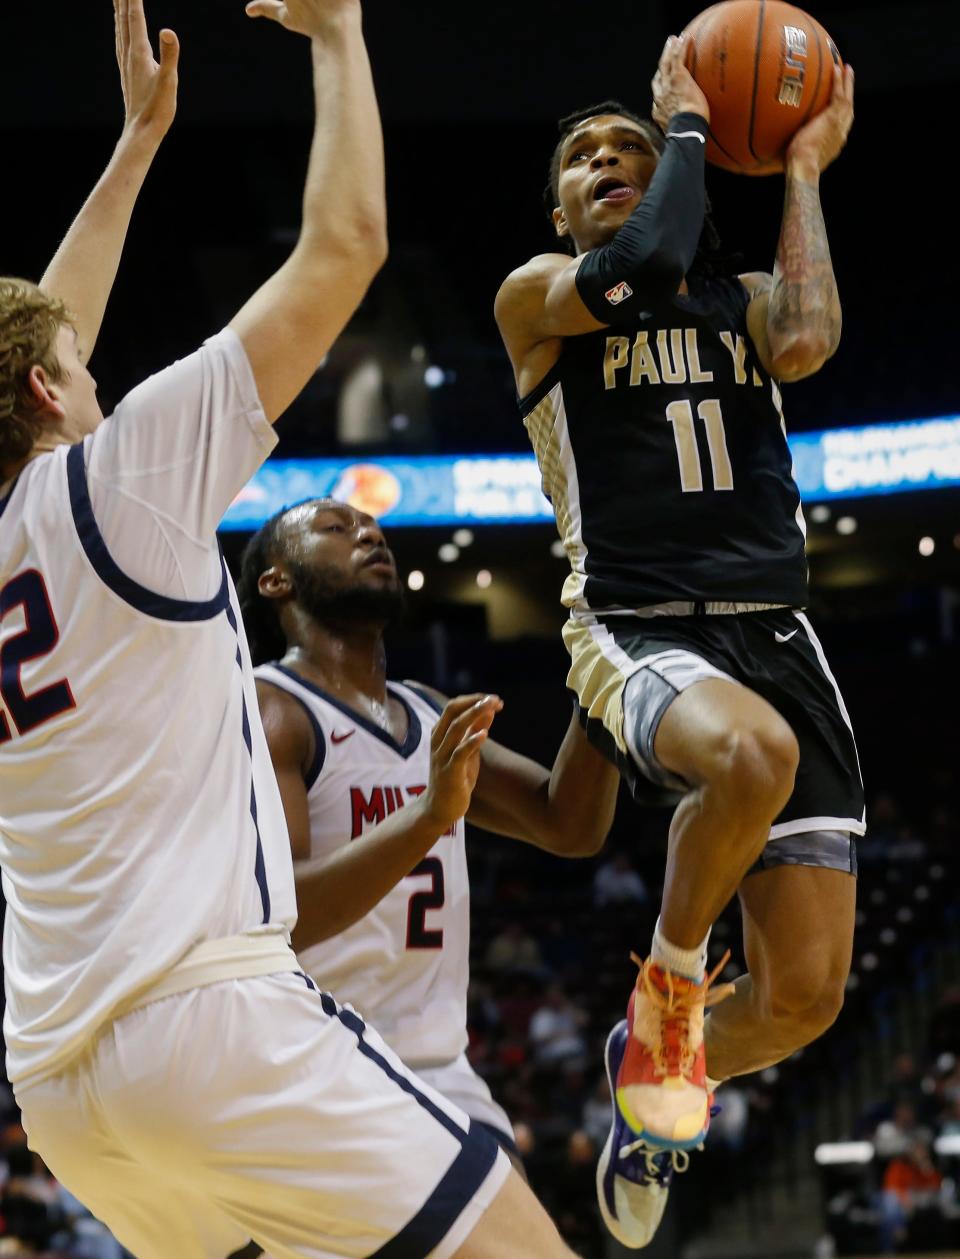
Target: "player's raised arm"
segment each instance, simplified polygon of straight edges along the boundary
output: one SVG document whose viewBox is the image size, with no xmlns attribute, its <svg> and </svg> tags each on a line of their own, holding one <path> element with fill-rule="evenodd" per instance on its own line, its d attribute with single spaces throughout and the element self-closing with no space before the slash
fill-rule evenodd
<svg viewBox="0 0 960 1259">
<path fill-rule="evenodd" d="M 704 151 L 709 109 L 706 99 L 683 64 L 681 40 L 671 37 L 663 52 L 654 81 L 654 117 L 667 133 L 662 156 L 641 129 L 590 118 L 567 137 L 558 155 L 554 192 L 559 202 L 552 216 L 558 236 L 574 242 L 576 258 L 556 254 L 537 257 L 507 278 L 498 295 L 494 313 L 516 369 L 528 347 L 546 339 L 584 334 L 615 323 L 635 321 L 638 310 L 676 295 L 693 260 L 701 234 L 705 209 Z M 605 205 L 628 204 L 631 195 L 640 200 L 611 240 L 601 216 Z"/>
<path fill-rule="evenodd" d="M 773 278 L 756 275 L 741 277 L 754 294 L 748 310 L 748 329 L 765 370 L 782 381 L 795 381 L 816 372 L 836 351 L 841 335 L 841 309 L 819 194 L 819 175 L 834 161 L 844 147 L 853 121 L 854 76 L 852 67 L 834 67 L 833 93 L 828 107 L 798 131 L 787 150 L 785 202 Z"/>
<path fill-rule="evenodd" d="M 380 121 L 368 58 L 363 39 L 360 0 L 256 0 L 246 6 L 248 15 L 268 19 L 311 39 L 316 107 L 316 123 L 304 195 L 301 234 L 291 256 L 230 322 L 241 338 L 253 370 L 263 408 L 271 422 L 278 418 L 310 379 L 357 306 L 387 256 L 383 145 Z"/>
<path fill-rule="evenodd" d="M 588 857 L 601 850 L 613 822 L 620 773 L 587 739 L 586 734 L 574 714 L 551 770 L 489 738 L 482 746 L 478 775 L 466 820 L 489 831 L 532 844 L 560 857 Z M 448 702 L 441 693 L 426 687 L 419 687 L 439 703 Z"/>
<path fill-rule="evenodd" d="M 160 31 L 160 62 L 155 61 L 148 35 L 142 0 L 114 0 L 116 45 L 126 117 L 121 137 L 106 169 L 42 277 L 40 287 L 48 295 L 64 302 L 78 334 L 78 343 L 84 360 L 92 353 L 115 278 L 134 206 L 154 157 L 175 116 L 177 100 L 179 44 L 173 30 Z"/>
<path fill-rule="evenodd" d="M 588 857 L 600 851 L 612 826 L 620 778 L 617 769 L 587 741 L 586 735 L 574 715 L 551 770 L 490 740 L 483 749 L 480 773 L 467 821 L 496 833 L 525 841 L 561 857 Z"/>
</svg>

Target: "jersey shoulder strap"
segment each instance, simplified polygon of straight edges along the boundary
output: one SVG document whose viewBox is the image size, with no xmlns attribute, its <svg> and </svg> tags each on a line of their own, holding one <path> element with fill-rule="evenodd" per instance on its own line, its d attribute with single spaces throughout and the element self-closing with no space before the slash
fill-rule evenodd
<svg viewBox="0 0 960 1259">
<path fill-rule="evenodd" d="M 291 697 L 300 707 L 308 719 L 313 734 L 314 746 L 313 755 L 307 770 L 303 773 L 304 782 L 308 792 L 316 783 L 322 771 L 326 758 L 326 738 L 317 713 L 318 704 L 307 688 L 301 684 L 297 678 L 277 663 L 269 663 L 257 667 L 254 671 L 255 679 L 267 682 Z"/>
<path fill-rule="evenodd" d="M 403 683 L 390 683 L 393 687 L 411 693 L 417 697 L 432 710 L 435 714 L 440 715 L 443 710 L 443 705 L 435 695 L 427 688 L 421 684 L 406 679 Z"/>
</svg>

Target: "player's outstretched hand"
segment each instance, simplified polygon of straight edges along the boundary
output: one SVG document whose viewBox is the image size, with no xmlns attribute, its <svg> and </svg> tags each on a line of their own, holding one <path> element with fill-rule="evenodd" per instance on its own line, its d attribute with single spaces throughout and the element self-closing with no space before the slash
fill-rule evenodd
<svg viewBox="0 0 960 1259">
<path fill-rule="evenodd" d="M 823 171 L 835 160 L 845 146 L 854 119 L 854 72 L 852 66 L 847 65 L 843 67 L 835 66 L 831 99 L 827 107 L 802 127 L 794 136 L 787 150 L 786 161 L 788 169 L 792 162 L 799 161 L 815 164 L 817 171 Z"/>
<path fill-rule="evenodd" d="M 292 31 L 311 37 L 323 35 L 328 26 L 346 11 L 359 9 L 359 0 L 261 0 L 252 0 L 246 6 L 247 15 L 254 18 L 260 17 L 269 19 Z"/>
<path fill-rule="evenodd" d="M 672 115 L 683 112 L 694 112 L 709 121 L 710 113 L 707 99 L 684 64 L 685 45 L 682 37 L 670 36 L 667 40 L 652 84 L 653 100 L 652 117 L 665 132 Z"/>
<path fill-rule="evenodd" d="M 154 59 L 147 28 L 143 0 L 114 0 L 116 48 L 126 115 L 125 129 L 160 144 L 174 120 L 177 104 L 179 48 L 178 38 L 172 30 L 164 29 L 160 31 L 160 62 Z"/>
<path fill-rule="evenodd" d="M 452 699 L 446 705 L 432 734 L 430 781 L 423 798 L 423 803 L 439 833 L 445 832 L 467 813 L 480 768 L 480 753 L 494 718 L 503 706 L 502 700 L 494 695 L 473 694 Z"/>
</svg>

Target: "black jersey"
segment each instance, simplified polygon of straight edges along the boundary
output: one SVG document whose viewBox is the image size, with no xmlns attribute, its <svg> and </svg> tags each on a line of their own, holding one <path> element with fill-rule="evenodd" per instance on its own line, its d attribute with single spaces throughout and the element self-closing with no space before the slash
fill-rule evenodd
<svg viewBox="0 0 960 1259">
<path fill-rule="evenodd" d="M 738 279 L 702 280 L 694 291 L 638 316 L 637 322 L 566 339 L 559 362 L 520 406 L 573 571 L 564 588 L 564 604 L 577 609 L 634 608 L 677 600 L 749 602 L 804 606 L 808 597 L 803 518 L 783 421 L 779 388 L 760 366 L 746 331 L 747 293 Z"/>
</svg>

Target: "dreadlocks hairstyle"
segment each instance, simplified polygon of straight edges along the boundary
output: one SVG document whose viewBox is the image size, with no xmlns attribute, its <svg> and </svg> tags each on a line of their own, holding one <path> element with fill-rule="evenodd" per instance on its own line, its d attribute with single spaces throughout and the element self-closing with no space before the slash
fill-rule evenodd
<svg viewBox="0 0 960 1259">
<path fill-rule="evenodd" d="M 239 603 L 254 666 L 280 659 L 286 652 L 286 642 L 280 623 L 275 601 L 264 597 L 259 590 L 259 577 L 271 566 L 282 547 L 280 536 L 281 523 L 290 508 L 285 507 L 270 518 L 249 541 L 242 554 L 237 591 Z"/>
<path fill-rule="evenodd" d="M 543 196 L 544 207 L 551 224 L 553 211 L 559 203 L 558 191 L 563 148 L 567 140 L 579 124 L 592 117 L 615 115 L 625 117 L 635 124 L 650 141 L 659 156 L 664 152 L 665 135 L 652 120 L 639 115 L 616 100 L 606 100 L 594 105 L 579 109 L 558 121 L 559 138 L 551 158 L 548 181 Z M 703 227 L 697 251 L 691 269 L 691 275 L 707 278 L 732 274 L 737 268 L 738 257 L 723 252 L 720 238 L 712 217 L 709 197 L 706 197 L 706 210 Z M 559 240 L 562 247 L 572 253 L 575 245 L 569 236 Z"/>
</svg>

